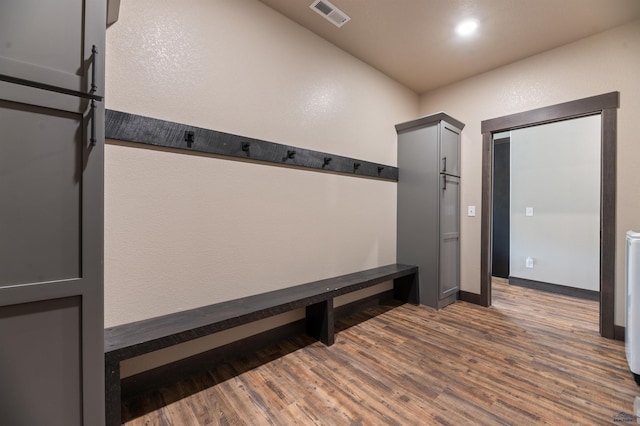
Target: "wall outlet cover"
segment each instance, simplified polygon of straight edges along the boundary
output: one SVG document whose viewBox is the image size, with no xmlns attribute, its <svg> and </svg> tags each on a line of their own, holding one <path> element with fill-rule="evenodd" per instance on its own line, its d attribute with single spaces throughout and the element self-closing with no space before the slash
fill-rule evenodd
<svg viewBox="0 0 640 426">
<path fill-rule="evenodd" d="M 525 263 L 526 268 L 533 268 L 534 266 L 534 259 L 531 257 L 527 257 Z"/>
<path fill-rule="evenodd" d="M 533 207 L 526 207 L 525 211 L 525 215 L 528 217 L 530 217 L 534 216 L 534 211 Z"/>
<path fill-rule="evenodd" d="M 468 206 L 468 216 L 471 217 L 475 217 L 476 215 L 476 213 L 475 206 Z"/>
</svg>

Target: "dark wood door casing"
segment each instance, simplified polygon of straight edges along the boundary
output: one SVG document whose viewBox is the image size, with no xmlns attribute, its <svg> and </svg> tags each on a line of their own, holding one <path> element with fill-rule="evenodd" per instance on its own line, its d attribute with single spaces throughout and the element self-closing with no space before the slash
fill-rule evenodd
<svg viewBox="0 0 640 426">
<path fill-rule="evenodd" d="M 501 132 L 585 116 L 599 114 L 602 118 L 601 196 L 600 229 L 601 234 L 600 249 L 600 332 L 603 337 L 614 338 L 615 280 L 615 225 L 616 203 L 616 157 L 617 135 L 617 110 L 619 106 L 619 91 L 604 94 L 487 120 L 482 121 L 481 126 L 483 143 L 482 150 L 481 266 L 481 280 L 480 305 L 491 306 L 492 226 L 492 198 L 493 159 L 494 149 L 493 134 Z"/>
</svg>

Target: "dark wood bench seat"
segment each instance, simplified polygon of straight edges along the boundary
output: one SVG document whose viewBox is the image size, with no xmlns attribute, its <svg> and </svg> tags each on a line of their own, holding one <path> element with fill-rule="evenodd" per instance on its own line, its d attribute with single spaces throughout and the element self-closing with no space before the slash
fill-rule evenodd
<svg viewBox="0 0 640 426">
<path fill-rule="evenodd" d="M 367 270 L 241 298 L 112 327 L 105 329 L 105 377 L 107 426 L 121 425 L 120 361 L 141 355 L 265 318 L 301 308 L 306 308 L 305 325 L 307 333 L 328 345 L 334 344 L 334 298 L 390 280 L 394 282 L 394 298 L 404 302 L 418 304 L 418 266 L 393 264 Z"/>
</svg>

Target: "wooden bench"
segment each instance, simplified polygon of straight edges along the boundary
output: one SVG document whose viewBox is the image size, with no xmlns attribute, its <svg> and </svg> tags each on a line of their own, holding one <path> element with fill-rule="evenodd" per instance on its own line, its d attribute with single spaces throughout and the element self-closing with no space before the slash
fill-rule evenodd
<svg viewBox="0 0 640 426">
<path fill-rule="evenodd" d="M 418 266 L 393 264 L 376 268 L 228 301 L 112 327 L 105 329 L 105 365 L 106 421 L 107 426 L 121 425 L 121 396 L 120 365 L 121 361 L 238 326 L 300 308 L 306 308 L 305 327 L 307 333 L 327 345 L 333 345 L 335 336 L 334 323 L 334 298 L 387 281 L 393 280 L 393 297 L 401 301 L 418 304 Z"/>
</svg>

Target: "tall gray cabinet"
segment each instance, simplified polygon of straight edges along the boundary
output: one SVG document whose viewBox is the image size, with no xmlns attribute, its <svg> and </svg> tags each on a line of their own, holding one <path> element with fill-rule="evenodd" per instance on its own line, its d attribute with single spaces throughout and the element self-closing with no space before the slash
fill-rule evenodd
<svg viewBox="0 0 640 426">
<path fill-rule="evenodd" d="M 398 136 L 398 158 L 399 178 L 397 190 L 397 263 L 419 265 L 419 298 L 421 304 L 439 309 L 455 301 L 459 290 L 460 198 L 460 136 L 464 124 L 443 112 L 396 125 Z"/>
<path fill-rule="evenodd" d="M 44 425 L 50 426 L 101 425 L 104 421 L 103 304 L 103 214 L 104 80 L 105 0 L 3 0 L 0 4 L 0 356 L 0 422 L 3 426 Z"/>
</svg>

